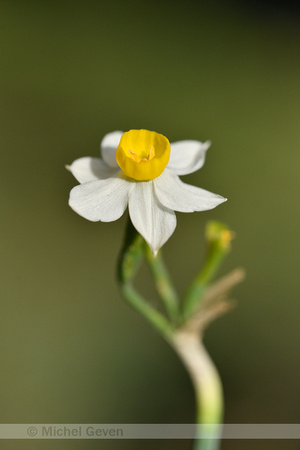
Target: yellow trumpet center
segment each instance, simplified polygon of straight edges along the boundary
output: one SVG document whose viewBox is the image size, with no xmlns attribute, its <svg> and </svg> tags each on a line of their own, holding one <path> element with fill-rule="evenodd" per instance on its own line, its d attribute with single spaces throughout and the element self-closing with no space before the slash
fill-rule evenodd
<svg viewBox="0 0 300 450">
<path fill-rule="evenodd" d="M 121 139 L 116 151 L 116 157 L 118 164 L 122 170 L 128 177 L 141 181 L 151 180 L 159 176 L 165 169 L 169 161 L 171 148 L 168 139 L 164 136 L 156 132 L 145 130 L 130 130 L 122 135 Z"/>
</svg>

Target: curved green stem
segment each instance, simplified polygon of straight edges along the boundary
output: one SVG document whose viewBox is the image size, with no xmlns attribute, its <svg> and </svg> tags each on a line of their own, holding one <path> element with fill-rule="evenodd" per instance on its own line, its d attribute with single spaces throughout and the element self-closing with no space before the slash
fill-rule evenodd
<svg viewBox="0 0 300 450">
<path fill-rule="evenodd" d="M 125 284 L 121 285 L 121 292 L 124 298 L 132 307 L 146 318 L 148 322 L 168 340 L 170 339 L 173 333 L 172 327 L 168 320 L 159 312 L 148 303 L 134 288 L 130 282 Z"/>
<path fill-rule="evenodd" d="M 145 250 L 144 240 L 135 229 L 132 225 L 130 221 L 128 221 L 123 248 L 122 248 L 118 264 L 118 279 L 120 288 L 122 295 L 129 305 L 145 317 L 145 319 L 167 339 L 169 339 L 173 332 L 172 326 L 166 317 L 158 311 L 141 295 L 137 292 L 133 285 L 133 280 L 144 256 Z"/>
</svg>

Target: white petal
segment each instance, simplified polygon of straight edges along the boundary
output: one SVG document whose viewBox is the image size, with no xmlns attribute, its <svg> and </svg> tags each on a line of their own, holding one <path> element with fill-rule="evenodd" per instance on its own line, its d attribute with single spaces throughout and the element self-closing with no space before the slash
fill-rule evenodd
<svg viewBox="0 0 300 450">
<path fill-rule="evenodd" d="M 69 166 L 65 166 L 74 176 L 80 183 L 85 183 L 90 181 L 94 181 L 100 179 L 105 179 L 113 176 L 119 171 L 112 168 L 99 158 L 84 157 L 76 160 Z"/>
<path fill-rule="evenodd" d="M 85 218 L 91 221 L 100 221 L 107 222 L 114 221 L 121 217 L 126 209 L 128 203 L 128 199 L 131 183 L 121 178 L 111 178 L 104 180 L 99 180 L 79 185 L 73 188 L 70 193 L 69 204 L 74 211 Z"/>
<path fill-rule="evenodd" d="M 154 180 L 155 192 L 160 202 L 166 207 L 175 211 L 186 212 L 203 211 L 212 209 L 227 200 L 221 196 L 200 188 L 182 182 L 177 175 L 166 169 L 162 175 Z"/>
<path fill-rule="evenodd" d="M 101 147 L 101 154 L 104 161 L 111 167 L 115 168 L 119 167 L 116 160 L 116 150 L 120 141 L 121 137 L 123 133 L 122 131 L 114 131 L 104 136 L 104 138 L 102 139 L 100 147 Z"/>
<path fill-rule="evenodd" d="M 171 150 L 170 159 L 168 164 L 168 168 L 172 170 L 178 175 L 184 175 L 192 173 L 200 169 L 204 165 L 206 152 L 211 144 L 209 141 L 203 143 L 199 141 L 191 140 L 187 140 L 176 142 L 171 144 Z"/>
<path fill-rule="evenodd" d="M 153 181 L 145 182 L 136 183 L 135 187 L 130 194 L 129 199 L 129 212 L 132 223 L 139 233 L 142 235 L 149 245 L 155 256 L 160 247 L 167 241 L 174 231 L 176 227 L 176 217 L 174 212 L 169 210 L 159 203 L 155 195 L 153 185 Z"/>
</svg>

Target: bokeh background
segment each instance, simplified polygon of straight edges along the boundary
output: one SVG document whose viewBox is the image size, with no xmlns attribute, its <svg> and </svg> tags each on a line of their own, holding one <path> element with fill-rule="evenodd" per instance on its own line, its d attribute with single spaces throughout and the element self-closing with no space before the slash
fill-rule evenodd
<svg viewBox="0 0 300 450">
<path fill-rule="evenodd" d="M 1 38 L 1 231 L 0 235 L 1 259 L 0 371 L 1 423 L 189 423 L 194 421 L 194 396 L 189 378 L 172 350 L 120 297 L 115 281 L 115 267 L 127 218 L 109 224 L 91 223 L 76 215 L 67 205 L 69 190 L 78 183 L 63 167 L 80 156 L 99 156 L 99 143 L 105 134 L 116 129 L 145 128 L 163 133 L 172 141 L 190 138 L 213 141 L 203 170 L 184 178 L 188 182 L 228 197 L 229 201 L 211 212 L 178 215 L 178 228 L 165 247 L 165 257 L 181 294 L 202 260 L 204 226 L 209 219 L 217 219 L 229 224 L 236 234 L 232 252 L 221 270 L 220 276 L 240 265 L 246 268 L 247 280 L 233 291 L 239 307 L 213 324 L 206 334 L 205 342 L 222 376 L 226 400 L 226 423 L 298 423 L 300 418 L 299 353 L 300 330 L 299 271 L 299 168 L 300 164 L 299 139 L 299 9 L 296 2 L 204 1 L 80 1 L 1 1 L 0 5 Z M 2 449 L 189 449 L 189 441 L 1 441 Z M 222 449 L 297 449 L 300 443 L 295 441 L 226 441 Z M 147 270 L 142 269 L 138 282 L 152 297 L 154 293 Z"/>
</svg>

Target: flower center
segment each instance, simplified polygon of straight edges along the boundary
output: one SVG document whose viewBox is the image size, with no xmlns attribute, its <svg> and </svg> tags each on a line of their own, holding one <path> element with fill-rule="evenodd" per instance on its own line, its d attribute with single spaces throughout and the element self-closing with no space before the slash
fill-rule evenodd
<svg viewBox="0 0 300 450">
<path fill-rule="evenodd" d="M 151 180 L 159 176 L 165 169 L 169 161 L 171 148 L 168 139 L 162 135 L 158 133 L 146 130 L 130 130 L 122 135 L 121 139 L 116 151 L 116 158 L 119 166 L 128 177 L 141 181 Z"/>
</svg>

